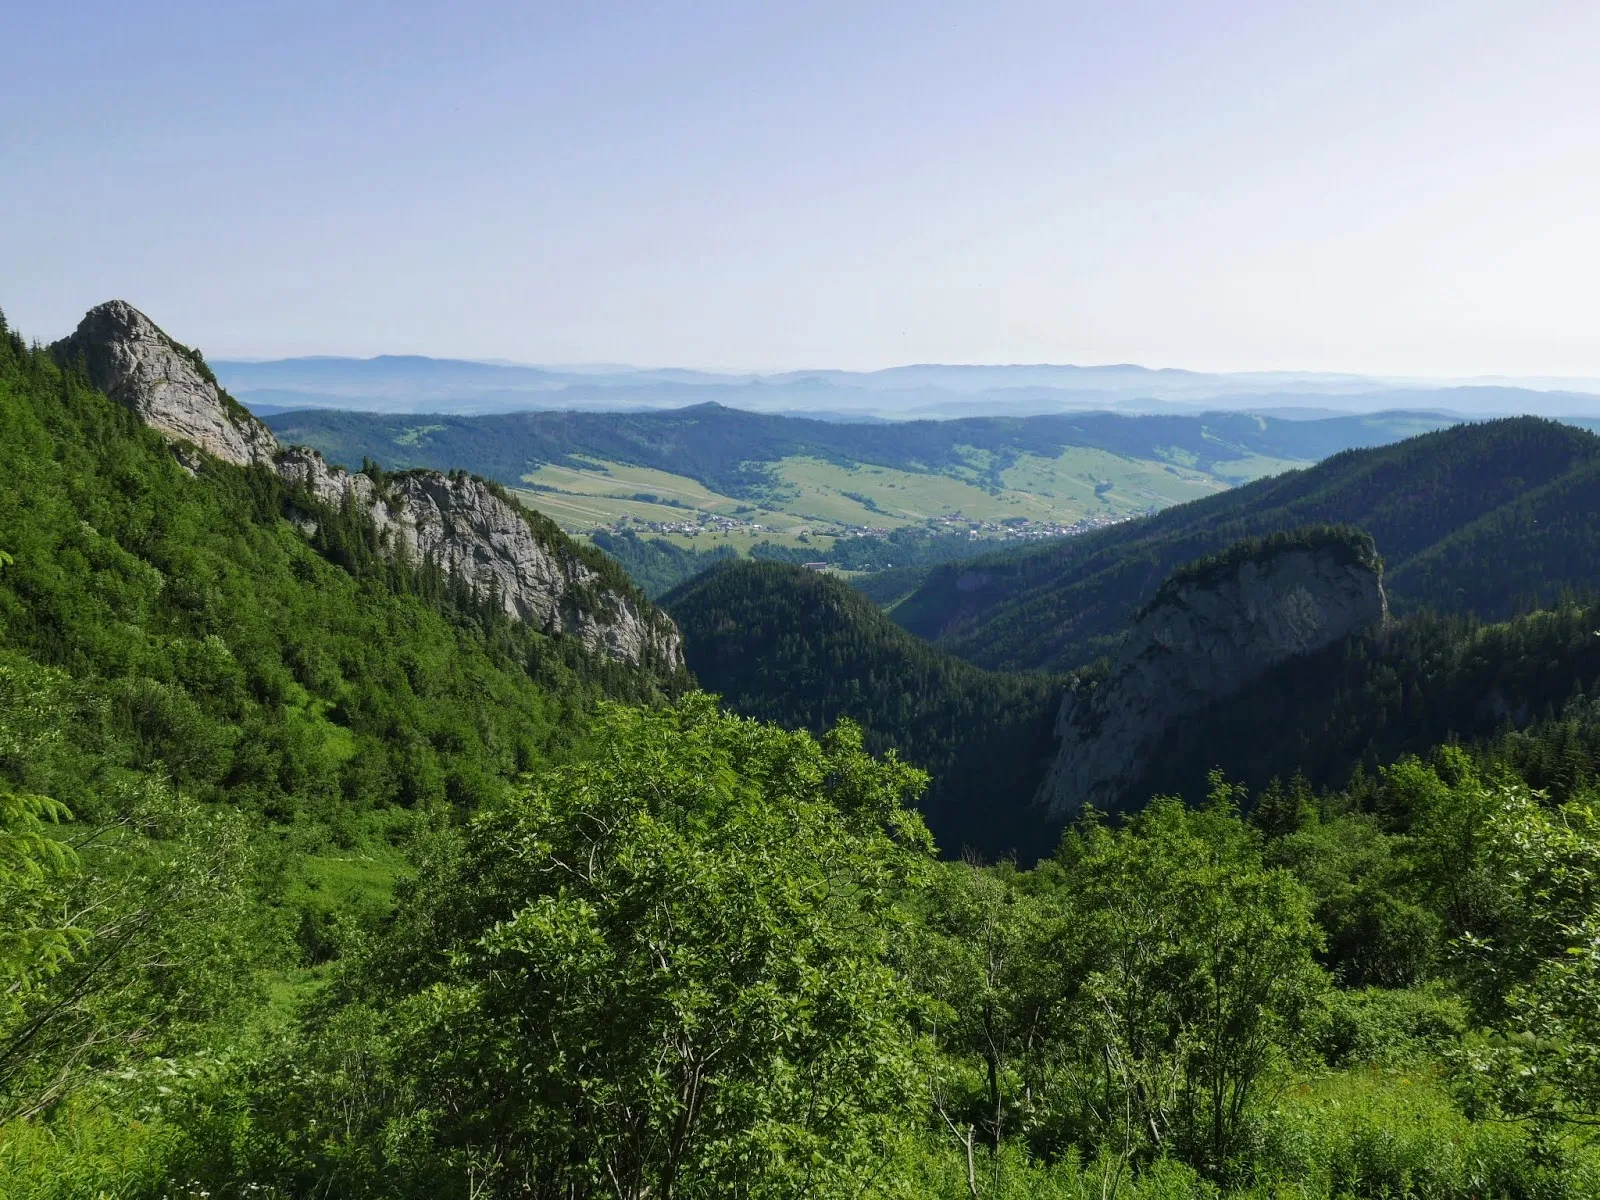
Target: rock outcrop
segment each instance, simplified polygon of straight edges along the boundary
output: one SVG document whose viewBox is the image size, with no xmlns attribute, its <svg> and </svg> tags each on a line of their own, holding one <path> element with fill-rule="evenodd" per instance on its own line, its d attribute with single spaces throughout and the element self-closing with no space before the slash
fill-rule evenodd
<svg viewBox="0 0 1600 1200">
<path fill-rule="evenodd" d="M 674 672 L 683 668 L 681 637 L 672 621 L 631 589 L 613 587 L 556 526 L 526 512 L 495 486 L 474 477 L 419 470 L 385 478 L 382 482 L 329 465 L 314 449 L 281 446 L 266 426 L 220 390 L 199 355 L 175 342 L 138 310 L 121 300 L 92 308 L 72 336 L 52 348 L 63 360 L 82 356 L 94 385 L 174 442 L 187 466 L 197 465 L 193 448 L 238 466 L 262 465 L 324 505 L 337 508 L 351 502 L 370 516 L 385 548 L 416 563 L 431 561 L 468 581 L 480 596 L 495 597 L 509 615 L 549 633 L 575 636 L 591 650 L 628 662 Z M 315 529 L 308 516 L 301 525 Z"/>
<path fill-rule="evenodd" d="M 111 398 L 134 411 L 147 425 L 178 441 L 192 444 L 222 460 L 242 464 L 257 462 L 269 464 L 278 448 L 275 436 L 238 404 L 228 405 L 198 355 L 172 340 L 142 313 L 124 301 L 112 301 L 90 309 L 72 336 L 53 348 L 61 358 L 84 357 L 91 382 Z"/>
<path fill-rule="evenodd" d="M 1369 537 L 1345 529 L 1298 530 L 1266 540 L 1240 543 L 1222 555 L 1179 570 L 1135 618 L 1129 636 L 1106 677 L 1096 687 L 1077 683 L 1064 697 L 1057 719 L 1058 753 L 1037 797 L 1053 820 L 1067 819 L 1083 805 L 1116 809 L 1144 775 L 1151 757 L 1160 753 L 1163 737 L 1179 720 L 1233 694 L 1279 663 L 1323 648 L 1387 617 L 1380 562 Z"/>
</svg>

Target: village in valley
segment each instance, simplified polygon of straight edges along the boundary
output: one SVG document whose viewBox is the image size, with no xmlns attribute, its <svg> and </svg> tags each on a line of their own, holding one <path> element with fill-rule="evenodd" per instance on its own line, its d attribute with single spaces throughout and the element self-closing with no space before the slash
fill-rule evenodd
<svg viewBox="0 0 1600 1200">
<path fill-rule="evenodd" d="M 947 536 L 964 532 L 970 539 L 1003 542 L 1033 541 L 1076 536 L 1118 523 L 1146 513 L 1097 514 L 1066 523 L 1019 516 L 984 520 L 968 518 L 957 510 L 928 519 L 922 527 L 930 534 Z M 705 535 L 731 535 L 757 536 L 775 532 L 772 526 L 746 516 L 689 510 L 680 518 L 662 521 L 623 515 L 610 524 L 608 533 L 696 538 Z M 887 538 L 894 530 L 888 526 L 872 526 L 819 520 L 812 525 L 793 531 L 802 542 L 812 539 L 838 540 L 863 537 Z"/>
</svg>

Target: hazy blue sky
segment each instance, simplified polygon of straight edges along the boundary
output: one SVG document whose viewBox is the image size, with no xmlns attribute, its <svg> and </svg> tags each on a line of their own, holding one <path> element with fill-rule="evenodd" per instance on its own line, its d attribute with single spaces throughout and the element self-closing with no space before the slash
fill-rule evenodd
<svg viewBox="0 0 1600 1200">
<path fill-rule="evenodd" d="M 877 366 L 908 362 L 1125 361 L 1204 368 L 1323 368 L 1387 373 L 1600 373 L 1600 3 L 1514 3 L 936 3 L 551 4 L 40 2 L 9 6 L 0 45 L 0 305 L 26 333 L 58 337 L 96 300 L 123 296 L 213 356 L 380 352 L 718 367 Z"/>
</svg>

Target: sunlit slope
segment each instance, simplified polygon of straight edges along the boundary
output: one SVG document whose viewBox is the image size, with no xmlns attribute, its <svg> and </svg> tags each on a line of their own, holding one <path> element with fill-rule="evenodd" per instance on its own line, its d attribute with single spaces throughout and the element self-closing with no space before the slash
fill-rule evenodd
<svg viewBox="0 0 1600 1200">
<path fill-rule="evenodd" d="M 695 535 L 733 541 L 792 540 L 802 533 L 821 539 L 848 528 L 892 529 L 927 524 L 956 513 L 969 522 L 1027 521 L 1063 527 L 1092 517 L 1117 519 L 1224 491 L 1230 483 L 1201 471 L 1084 448 L 1072 448 L 1052 458 L 1027 453 L 991 477 L 976 450 L 974 467 L 959 474 L 864 464 L 845 464 L 802 455 L 763 465 L 766 481 L 743 497 L 724 495 L 687 476 L 615 461 L 580 459 L 571 464 L 545 464 L 523 475 L 523 498 L 576 534 L 624 523 L 675 525 L 709 514 L 735 521 L 735 528 L 706 529 Z M 664 535 L 683 541 L 688 535 L 661 529 Z"/>
</svg>

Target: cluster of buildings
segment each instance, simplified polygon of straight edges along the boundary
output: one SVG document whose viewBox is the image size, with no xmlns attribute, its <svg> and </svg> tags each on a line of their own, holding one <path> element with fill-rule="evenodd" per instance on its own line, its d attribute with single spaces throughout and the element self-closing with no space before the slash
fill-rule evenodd
<svg viewBox="0 0 1600 1200">
<path fill-rule="evenodd" d="M 1064 523 L 1020 517 L 979 520 L 965 517 L 958 511 L 941 514 L 928 521 L 929 529 L 939 533 L 965 533 L 973 540 L 1017 541 L 1076 536 L 1154 511 L 1152 507 L 1140 513 L 1116 515 L 1091 515 L 1070 523 Z M 621 516 L 609 527 L 611 532 L 695 537 L 704 534 L 740 533 L 754 535 L 773 532 L 772 528 L 743 517 L 696 511 L 671 521 L 649 521 L 633 516 Z M 798 532 L 814 537 L 837 539 L 861 537 L 887 538 L 892 531 L 889 527 L 819 524 Z"/>
<path fill-rule="evenodd" d="M 964 517 L 959 511 L 938 515 L 929 523 L 942 532 L 958 533 L 964 531 L 973 540 L 985 539 L 1006 541 L 1017 540 L 1038 540 L 1080 535 L 1155 511 L 1152 507 L 1140 513 L 1109 515 L 1094 514 L 1069 523 L 1015 517 L 998 520 L 977 520 Z"/>
<path fill-rule="evenodd" d="M 740 532 L 750 534 L 769 532 L 768 526 L 742 518 L 702 512 L 696 512 L 683 518 L 669 521 L 647 521 L 627 514 L 619 518 L 608 528 L 615 533 L 632 532 L 695 537 L 703 533 L 710 534 Z"/>
</svg>

